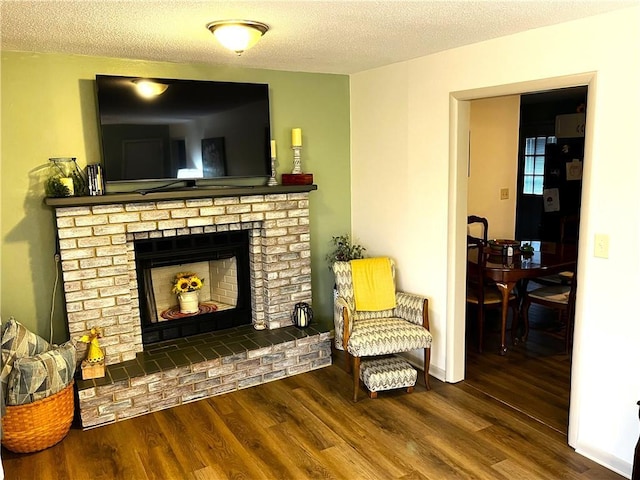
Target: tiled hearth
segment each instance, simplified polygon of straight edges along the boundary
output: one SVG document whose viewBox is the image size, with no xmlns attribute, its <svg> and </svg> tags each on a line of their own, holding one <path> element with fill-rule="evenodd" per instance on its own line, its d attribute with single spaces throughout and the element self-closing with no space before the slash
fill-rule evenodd
<svg viewBox="0 0 640 480">
<path fill-rule="evenodd" d="M 91 383 L 79 382 L 80 407 L 83 427 L 92 427 L 298 373 L 330 364 L 328 331 L 300 330 L 290 327 L 292 307 L 298 302 L 311 302 L 311 283 L 309 217 L 309 194 L 316 186 L 279 186 L 150 193 L 146 195 L 128 194 L 46 200 L 55 208 L 69 331 L 75 339 L 96 325 L 104 328 L 104 336 L 101 340 L 108 369 L 107 378 Z M 249 340 L 231 341 L 232 347 L 219 344 L 225 336 L 218 333 L 204 334 L 169 344 L 165 342 L 143 347 L 141 330 L 134 242 L 140 239 L 175 237 L 247 229 L 249 238 L 252 323 L 264 322 L 269 331 L 254 332 L 252 326 L 234 328 L 231 336 L 253 334 Z"/>
<path fill-rule="evenodd" d="M 304 330 L 291 326 L 278 329 L 257 331 L 251 325 L 189 337 L 184 339 L 156 344 L 137 355 L 136 359 L 109 366 L 105 377 L 93 380 L 77 380 L 83 428 L 90 428 L 141 415 L 245 388 L 331 365 L 331 352 L 330 327 L 315 323 Z"/>
</svg>

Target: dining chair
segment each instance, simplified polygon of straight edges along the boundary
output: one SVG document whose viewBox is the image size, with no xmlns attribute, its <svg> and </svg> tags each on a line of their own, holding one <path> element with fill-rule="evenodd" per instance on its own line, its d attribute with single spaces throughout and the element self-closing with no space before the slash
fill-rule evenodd
<svg viewBox="0 0 640 480">
<path fill-rule="evenodd" d="M 526 342 L 529 331 L 529 309 L 532 303 L 557 311 L 561 322 L 565 325 L 564 351 L 565 355 L 569 353 L 572 341 L 575 318 L 575 303 L 577 284 L 577 280 L 574 270 L 571 282 L 566 285 L 548 285 L 533 289 L 524 293 L 522 309 L 522 314 L 524 329 L 522 341 Z"/>
<path fill-rule="evenodd" d="M 579 222 L 579 215 L 565 215 L 560 220 L 560 245 L 572 245 L 577 246 L 578 242 Z M 569 285 L 573 279 L 574 275 L 574 271 L 564 271 L 556 274 L 552 274 L 532 280 L 536 283 L 546 286 Z"/>
<path fill-rule="evenodd" d="M 467 219 L 467 236 L 468 244 L 471 245 L 475 243 L 480 240 L 486 245 L 488 241 L 488 222 L 487 218 L 474 215 L 469 215 Z M 480 228 L 480 236 L 472 235 Z"/>
<path fill-rule="evenodd" d="M 560 223 L 560 244 L 570 244 L 577 245 L 578 241 L 579 225 L 579 215 L 575 214 L 573 215 L 566 215 L 561 218 Z"/>
<path fill-rule="evenodd" d="M 495 283 L 486 277 L 484 271 L 488 255 L 483 247 L 486 246 L 481 239 L 474 239 L 468 245 L 468 253 L 473 249 L 477 249 L 477 262 L 467 262 L 468 267 L 467 272 L 466 302 L 475 308 L 477 325 L 478 345 L 478 350 L 481 354 L 483 349 L 485 314 L 487 309 L 494 309 L 501 310 L 502 306 L 502 295 Z M 513 322 L 517 324 L 518 306 L 518 300 L 516 294 L 511 292 L 508 299 L 509 305 L 512 309 L 513 318 Z"/>
</svg>

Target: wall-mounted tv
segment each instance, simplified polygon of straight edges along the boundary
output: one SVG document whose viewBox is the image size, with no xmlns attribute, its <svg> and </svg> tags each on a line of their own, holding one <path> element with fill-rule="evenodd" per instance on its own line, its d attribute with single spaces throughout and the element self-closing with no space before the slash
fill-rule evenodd
<svg viewBox="0 0 640 480">
<path fill-rule="evenodd" d="M 140 77 L 96 75 L 96 91 L 105 180 L 109 183 L 122 182 L 155 181 L 175 182 L 184 180 L 186 185 L 193 186 L 196 180 L 214 180 L 247 177 L 268 177 L 270 173 L 270 121 L 268 85 L 264 84 L 149 78 L 162 93 L 144 98 L 139 92 Z"/>
</svg>

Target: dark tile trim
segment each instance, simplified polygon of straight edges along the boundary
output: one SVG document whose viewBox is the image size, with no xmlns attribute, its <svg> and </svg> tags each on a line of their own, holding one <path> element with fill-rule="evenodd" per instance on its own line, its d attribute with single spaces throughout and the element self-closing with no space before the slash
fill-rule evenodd
<svg viewBox="0 0 640 480">
<path fill-rule="evenodd" d="M 334 325 L 325 322 L 315 323 L 304 329 L 290 326 L 272 330 L 257 331 L 250 325 L 242 326 L 234 328 L 156 344 L 147 347 L 145 351 L 137 354 L 136 359 L 107 366 L 105 378 L 82 380 L 79 371 L 75 382 L 79 390 L 83 390 L 98 386 L 108 385 L 121 381 L 139 377 L 220 358 L 226 363 L 233 363 L 232 359 L 226 357 L 238 356 L 238 360 L 247 358 L 247 352 L 289 342 L 330 332 Z"/>
</svg>

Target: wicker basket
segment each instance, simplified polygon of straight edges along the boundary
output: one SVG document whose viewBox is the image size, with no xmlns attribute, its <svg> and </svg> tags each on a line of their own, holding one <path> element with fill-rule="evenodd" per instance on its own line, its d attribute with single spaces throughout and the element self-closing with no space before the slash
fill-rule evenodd
<svg viewBox="0 0 640 480">
<path fill-rule="evenodd" d="M 60 392 L 29 404 L 14 406 L 7 406 L 5 415 L 2 419 L 2 445 L 9 450 L 18 453 L 28 453 L 40 451 L 56 444 L 66 436 L 71 426 L 74 414 L 74 394 L 73 381 Z"/>
</svg>

